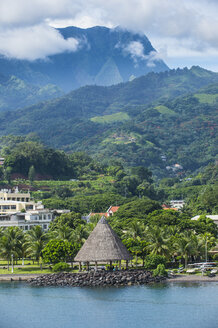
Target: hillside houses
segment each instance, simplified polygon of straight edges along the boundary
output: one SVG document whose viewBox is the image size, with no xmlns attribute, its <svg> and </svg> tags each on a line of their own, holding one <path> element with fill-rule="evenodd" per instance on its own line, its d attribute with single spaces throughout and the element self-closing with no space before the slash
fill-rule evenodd
<svg viewBox="0 0 218 328">
<path fill-rule="evenodd" d="M 88 222 L 90 221 L 90 217 L 97 215 L 102 216 L 100 217 L 105 216 L 107 218 L 114 215 L 117 211 L 119 208 L 119 206 L 110 206 L 106 212 L 102 213 L 97 213 L 91 212 L 86 216 L 81 217 Z"/>
</svg>

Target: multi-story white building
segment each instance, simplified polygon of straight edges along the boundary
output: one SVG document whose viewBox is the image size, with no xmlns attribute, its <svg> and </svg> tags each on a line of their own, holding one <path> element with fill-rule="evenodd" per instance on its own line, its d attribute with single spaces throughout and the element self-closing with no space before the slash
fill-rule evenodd
<svg viewBox="0 0 218 328">
<path fill-rule="evenodd" d="M 52 221 L 53 215 L 49 210 L 38 210 L 34 211 L 29 211 L 25 213 L 20 212 L 14 213 L 9 213 L 1 215 L 0 216 L 0 227 L 4 227 L 4 228 L 12 226 L 16 226 L 26 231 L 30 230 L 32 227 L 37 225 L 41 226 L 43 230 L 48 230 L 50 222 Z"/>
<path fill-rule="evenodd" d="M 15 192 L 8 190 L 4 190 L 0 191 L 0 227 L 4 227 L 17 226 L 25 231 L 30 230 L 33 226 L 40 225 L 44 230 L 48 230 L 49 225 L 53 218 L 53 213 L 45 208 L 41 203 L 36 203 L 30 199 L 30 193 L 19 193 L 16 188 Z"/>
</svg>

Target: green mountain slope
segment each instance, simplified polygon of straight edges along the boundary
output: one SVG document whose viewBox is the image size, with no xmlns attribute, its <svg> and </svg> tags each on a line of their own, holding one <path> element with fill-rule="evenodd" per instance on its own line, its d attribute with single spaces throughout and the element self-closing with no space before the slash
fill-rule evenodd
<svg viewBox="0 0 218 328">
<path fill-rule="evenodd" d="M 34 85 L 28 83 L 20 79 L 15 76 L 5 76 L 0 74 L 0 111 L 13 110 L 24 107 L 29 106 L 38 102 L 51 99 L 63 95 L 63 93 L 56 86 L 49 84 L 41 87 Z"/>
<path fill-rule="evenodd" d="M 208 84 L 218 82 L 218 74 L 207 71 L 195 66 L 191 69 L 178 70 L 162 73 L 150 73 L 131 82 L 110 87 L 100 87 L 94 86 L 84 87 L 72 92 L 64 97 L 10 113 L 0 113 L 0 135 L 6 135 L 10 134 L 23 135 L 34 132 L 47 144 L 67 150 L 84 150 L 99 156 L 103 159 L 115 157 L 130 165 L 140 165 L 149 166 L 157 176 L 173 175 L 183 171 L 187 173 L 193 172 L 213 159 L 215 152 L 215 134 L 214 117 L 217 106 L 217 94 L 218 84 L 208 87 Z M 184 168 L 179 170 L 173 164 L 178 164 Z M 207 85 L 204 90 L 199 89 Z"/>
</svg>

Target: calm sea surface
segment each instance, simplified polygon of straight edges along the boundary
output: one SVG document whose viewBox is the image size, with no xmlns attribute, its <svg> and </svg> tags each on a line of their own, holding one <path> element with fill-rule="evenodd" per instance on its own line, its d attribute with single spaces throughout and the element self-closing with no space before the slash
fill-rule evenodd
<svg viewBox="0 0 218 328">
<path fill-rule="evenodd" d="M 118 328 L 130 328 L 134 327 L 141 328 L 218 328 L 218 283 L 203 283 L 199 284 L 177 283 L 172 283 L 159 285 L 116 288 L 71 288 L 67 287 L 63 288 L 57 287 L 30 287 L 24 283 L 0 283 L 0 328 L 53 328 Z"/>
</svg>

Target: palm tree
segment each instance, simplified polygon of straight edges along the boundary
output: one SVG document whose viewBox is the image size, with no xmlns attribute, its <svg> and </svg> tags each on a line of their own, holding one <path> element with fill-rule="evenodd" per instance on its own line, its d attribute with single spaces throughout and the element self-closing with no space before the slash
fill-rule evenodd
<svg viewBox="0 0 218 328">
<path fill-rule="evenodd" d="M 196 237 L 193 233 L 192 231 L 186 231 L 184 232 L 178 236 L 177 240 L 174 245 L 177 253 L 178 254 L 185 260 L 185 268 L 187 268 L 187 265 L 189 257 L 196 254 Z"/>
<path fill-rule="evenodd" d="M 128 239 L 126 238 L 131 238 L 136 239 L 138 237 L 142 238 L 145 234 L 145 228 L 144 224 L 138 221 L 135 220 L 129 225 L 129 229 L 123 234 L 123 238 Z"/>
<path fill-rule="evenodd" d="M 210 233 L 205 233 L 200 235 L 199 235 L 195 238 L 197 238 L 197 250 L 196 248 L 197 254 L 195 254 L 199 257 L 204 258 L 207 263 L 208 256 L 208 252 L 212 247 L 216 245 L 216 238 Z"/>
<path fill-rule="evenodd" d="M 79 224 L 72 232 L 70 238 L 70 240 L 68 241 L 74 242 L 79 244 L 83 244 L 86 240 L 88 237 L 89 233 L 86 226 L 82 224 Z"/>
<path fill-rule="evenodd" d="M 27 244 L 27 252 L 37 260 L 39 264 L 39 259 L 41 256 L 42 251 L 45 246 L 48 239 L 48 235 L 44 232 L 41 226 L 34 226 L 31 230 L 27 232 L 26 236 Z"/>
<path fill-rule="evenodd" d="M 23 234 L 21 239 L 21 243 L 19 249 L 19 257 L 23 258 L 22 259 L 22 265 L 24 265 L 24 258 L 26 257 L 27 253 L 27 248 L 28 246 L 26 240 L 26 236 L 27 235 Z"/>
<path fill-rule="evenodd" d="M 52 239 L 56 239 L 67 240 L 67 242 L 70 238 L 72 233 L 72 230 L 68 225 L 64 224 L 66 225 L 62 225 L 58 226 L 58 228 L 50 233 L 51 236 L 52 234 Z"/>
<path fill-rule="evenodd" d="M 1 239 L 0 246 L 0 255 L 8 261 L 8 271 L 9 269 L 9 265 L 12 256 L 16 259 L 17 259 L 20 253 L 21 245 L 22 247 L 23 234 L 22 230 L 21 230 L 17 227 L 9 227 L 4 231 L 3 236 Z"/>
<path fill-rule="evenodd" d="M 156 255 L 160 255 L 169 256 L 170 252 L 169 243 L 169 237 L 167 233 L 167 229 L 161 228 L 157 226 L 152 226 L 154 227 L 148 227 L 147 230 L 147 237 L 149 244 L 147 247 L 147 248 L 150 252 L 150 254 Z"/>
</svg>

